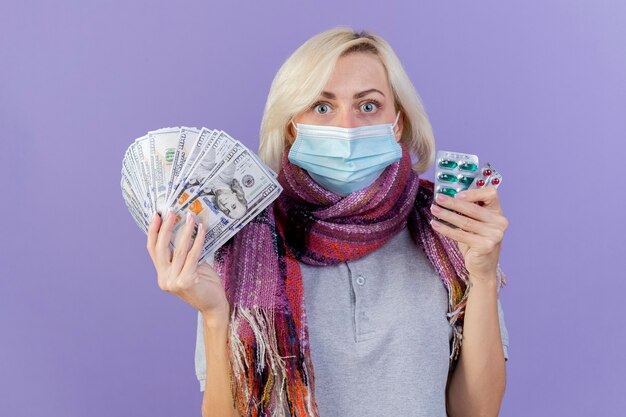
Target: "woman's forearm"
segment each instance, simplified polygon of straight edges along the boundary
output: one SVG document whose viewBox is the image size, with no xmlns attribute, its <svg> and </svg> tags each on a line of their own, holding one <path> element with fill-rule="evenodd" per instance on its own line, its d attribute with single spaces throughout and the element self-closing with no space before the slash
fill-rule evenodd
<svg viewBox="0 0 626 417">
<path fill-rule="evenodd" d="M 204 324 L 204 338 L 206 361 L 206 383 L 202 405 L 202 413 L 203 417 L 239 417 L 239 414 L 234 406 L 234 403 L 231 391 L 230 372 L 230 366 L 227 343 L 228 331 L 228 322 L 215 324 L 207 317 L 205 317 Z"/>
<path fill-rule="evenodd" d="M 497 416 L 499 411 L 505 387 L 506 375 L 504 356 L 500 333 L 497 304 L 498 296 L 496 279 L 475 279 L 471 277 L 472 286 L 469 292 L 464 319 L 462 347 L 457 365 L 451 376 L 446 395 L 447 399 L 448 415 L 452 417 L 471 416 Z"/>
</svg>

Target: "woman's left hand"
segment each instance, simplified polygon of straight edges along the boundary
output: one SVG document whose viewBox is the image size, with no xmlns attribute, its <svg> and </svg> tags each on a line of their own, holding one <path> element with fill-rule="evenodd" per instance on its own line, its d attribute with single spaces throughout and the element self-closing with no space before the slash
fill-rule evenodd
<svg viewBox="0 0 626 417">
<path fill-rule="evenodd" d="M 435 230 L 456 241 L 465 261 L 465 266 L 469 273 L 472 280 L 495 280 L 502 240 L 509 221 L 503 216 L 496 188 L 490 186 L 480 189 L 466 190 L 457 194 L 454 198 L 438 193 L 436 195 L 436 203 L 446 208 L 437 207 L 434 203 L 431 207 L 431 211 L 436 217 L 460 228 L 455 229 L 445 225 L 433 219 L 432 224 Z"/>
</svg>

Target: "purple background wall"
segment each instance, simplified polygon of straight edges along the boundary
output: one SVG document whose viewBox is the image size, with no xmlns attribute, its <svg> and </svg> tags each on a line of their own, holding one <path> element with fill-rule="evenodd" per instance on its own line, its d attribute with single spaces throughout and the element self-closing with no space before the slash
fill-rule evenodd
<svg viewBox="0 0 626 417">
<path fill-rule="evenodd" d="M 368 28 L 384 36 L 394 47 L 422 97 L 434 128 L 438 148 L 471 152 L 492 163 L 505 175 L 499 196 L 510 223 L 500 261 L 511 282 L 501 293 L 511 344 L 503 416 L 617 416 L 626 406 L 623 388 L 625 336 L 623 322 L 624 269 L 617 266 L 625 254 L 623 156 L 626 151 L 626 3 L 619 1 L 528 1 L 509 5 L 499 1 L 445 2 L 318 1 L 302 7 L 286 2 L 227 2 L 75 1 L 37 2 L 4 0 L 0 5 L 0 163 L 4 192 L 1 200 L 0 281 L 0 416 L 200 416 L 201 395 L 194 373 L 195 309 L 158 288 L 155 271 L 145 248 L 145 237 L 136 227 L 123 203 L 119 187 L 121 159 L 129 143 L 144 132 L 171 124 L 222 128 L 254 149 L 258 147 L 258 130 L 268 88 L 277 69 L 294 49 L 313 34 L 338 25 Z"/>
</svg>

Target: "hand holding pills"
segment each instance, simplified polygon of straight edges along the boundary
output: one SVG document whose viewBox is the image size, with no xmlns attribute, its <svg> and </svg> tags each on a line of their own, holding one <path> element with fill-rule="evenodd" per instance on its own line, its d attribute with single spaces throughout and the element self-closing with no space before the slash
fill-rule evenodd
<svg viewBox="0 0 626 417">
<path fill-rule="evenodd" d="M 508 222 L 501 211 L 497 190 L 502 181 L 502 176 L 488 163 L 479 170 L 477 155 L 438 151 L 436 162 L 435 201 L 430 210 L 436 218 L 430 223 L 436 231 L 456 241 L 464 257 L 466 268 L 470 274 L 471 281 L 482 280 L 496 281 L 496 274 L 501 244 Z"/>
</svg>

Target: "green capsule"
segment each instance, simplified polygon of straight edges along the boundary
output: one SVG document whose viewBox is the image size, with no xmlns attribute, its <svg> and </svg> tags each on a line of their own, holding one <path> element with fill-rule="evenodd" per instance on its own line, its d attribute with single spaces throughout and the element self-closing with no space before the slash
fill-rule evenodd
<svg viewBox="0 0 626 417">
<path fill-rule="evenodd" d="M 458 164 L 455 161 L 449 160 L 444 159 L 439 162 L 439 167 L 444 168 L 452 169 L 456 168 Z"/>
<path fill-rule="evenodd" d="M 475 171 L 479 168 L 478 167 L 476 164 L 468 162 L 464 162 L 466 163 L 462 163 L 459 168 L 462 170 L 469 171 Z"/>
<path fill-rule="evenodd" d="M 455 196 L 457 192 L 455 189 L 451 188 L 441 187 L 438 192 L 445 194 L 451 197 L 453 197 Z"/>
<path fill-rule="evenodd" d="M 439 180 L 447 182 L 457 182 L 457 177 L 454 175 L 442 173 L 439 176 Z"/>
<path fill-rule="evenodd" d="M 462 176 L 459 181 L 461 183 L 466 186 L 470 186 L 474 179 L 473 177 L 463 176 Z"/>
</svg>

